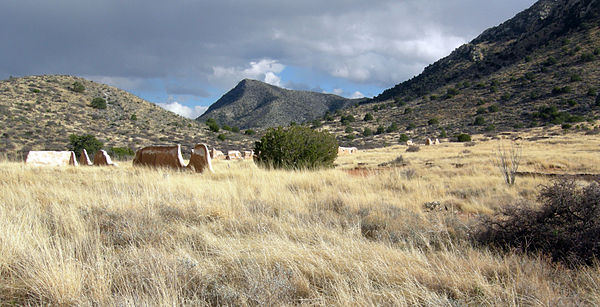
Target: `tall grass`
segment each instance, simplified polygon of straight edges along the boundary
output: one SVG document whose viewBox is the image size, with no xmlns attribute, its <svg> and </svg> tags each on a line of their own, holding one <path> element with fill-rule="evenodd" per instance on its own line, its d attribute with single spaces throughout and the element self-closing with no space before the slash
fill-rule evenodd
<svg viewBox="0 0 600 307">
<path fill-rule="evenodd" d="M 427 147 L 416 153 L 405 153 L 405 147 L 379 149 L 339 158 L 337 169 L 313 172 L 301 171 L 269 171 L 257 168 L 250 162 L 216 161 L 214 175 L 133 168 L 124 163 L 118 168 L 35 168 L 12 162 L 0 161 L 0 305 L 242 305 L 415 305 L 428 306 L 451 305 L 563 305 L 600 304 L 600 268 L 593 266 L 572 270 L 552 263 L 543 256 L 527 256 L 511 253 L 499 254 L 485 248 L 471 246 L 469 235 L 475 216 L 493 212 L 503 205 L 523 199 L 535 200 L 537 187 L 548 182 L 543 178 L 520 178 L 516 186 L 507 186 L 491 161 L 496 142 L 485 142 L 469 148 L 455 144 Z M 523 168 L 536 169 L 551 164 L 561 165 L 564 171 L 597 168 L 593 153 L 580 154 L 598 144 L 596 139 L 581 140 L 566 139 L 564 146 L 573 149 L 556 155 L 555 161 L 546 159 L 545 143 L 528 143 L 523 145 Z M 407 166 L 354 174 L 345 171 L 359 165 L 374 166 L 395 159 L 401 153 Z M 424 210 L 424 202 L 440 202 L 440 210 Z"/>
</svg>

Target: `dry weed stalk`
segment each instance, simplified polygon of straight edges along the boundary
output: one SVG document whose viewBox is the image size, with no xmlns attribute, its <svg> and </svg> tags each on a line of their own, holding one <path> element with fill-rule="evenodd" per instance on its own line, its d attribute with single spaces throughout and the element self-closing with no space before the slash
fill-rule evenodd
<svg viewBox="0 0 600 307">
<path fill-rule="evenodd" d="M 517 171 L 519 167 L 522 156 L 522 147 L 514 141 L 509 148 L 505 148 L 504 145 L 499 145 L 496 152 L 495 159 L 495 163 L 501 172 L 504 178 L 505 182 L 509 185 L 514 185 Z"/>
</svg>

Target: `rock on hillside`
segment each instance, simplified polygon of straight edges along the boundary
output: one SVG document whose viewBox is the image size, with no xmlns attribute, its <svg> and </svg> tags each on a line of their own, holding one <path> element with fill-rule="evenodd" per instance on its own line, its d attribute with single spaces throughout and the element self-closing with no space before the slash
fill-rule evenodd
<svg viewBox="0 0 600 307">
<path fill-rule="evenodd" d="M 255 80 L 244 79 L 235 87 L 210 106 L 204 114 L 197 118 L 198 121 L 205 121 L 210 118 L 215 119 L 219 124 L 247 128 L 259 127 L 263 128 L 289 124 L 291 122 L 303 123 L 322 116 L 328 111 L 332 112 L 357 103 L 362 100 L 344 98 L 339 96 L 306 91 L 300 91 L 284 89 Z"/>
<path fill-rule="evenodd" d="M 65 150 L 69 142 L 69 134 L 91 134 L 104 143 L 106 148 L 115 147 L 127 147 L 133 149 L 152 144 L 163 144 L 180 143 L 187 148 L 199 142 L 239 148 L 231 143 L 252 144 L 251 140 L 240 134 L 232 135 L 224 142 L 217 140 L 217 135 L 208 131 L 206 126 L 195 121 L 177 115 L 127 92 L 107 85 L 71 76 L 46 75 L 16 78 L 0 81 L 0 153 L 24 155 L 28 150 Z M 106 102 L 106 108 L 95 108 L 90 104 L 94 98 L 103 98 Z M 75 91 L 73 85 L 76 81 L 85 87 L 82 92 Z"/>
</svg>

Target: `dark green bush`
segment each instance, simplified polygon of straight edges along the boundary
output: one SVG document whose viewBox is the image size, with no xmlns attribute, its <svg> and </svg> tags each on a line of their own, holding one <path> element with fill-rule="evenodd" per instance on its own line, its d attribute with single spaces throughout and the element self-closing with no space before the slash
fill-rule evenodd
<svg viewBox="0 0 600 307">
<path fill-rule="evenodd" d="M 468 134 L 462 133 L 457 135 L 456 136 L 456 140 L 459 142 L 471 142 L 471 136 Z"/>
<path fill-rule="evenodd" d="M 550 66 L 554 65 L 558 63 L 557 59 L 551 56 L 549 57 L 548 57 L 546 61 L 543 64 L 546 66 Z"/>
<path fill-rule="evenodd" d="M 136 114 L 133 114 L 130 116 L 130 120 L 136 121 L 137 119 L 137 118 Z"/>
<path fill-rule="evenodd" d="M 488 111 L 491 113 L 498 112 L 499 110 L 499 106 L 497 105 L 491 105 L 488 107 Z"/>
<path fill-rule="evenodd" d="M 487 109 L 483 107 L 479 107 L 476 112 L 478 115 L 487 113 Z"/>
<path fill-rule="evenodd" d="M 298 126 L 284 128 L 270 128 L 260 141 L 256 141 L 254 150 L 256 154 L 255 162 L 262 167 L 280 169 L 313 169 L 333 167 L 333 161 L 337 158 L 338 143 L 334 136 L 327 132 L 320 132 L 306 127 Z"/>
<path fill-rule="evenodd" d="M 586 185 L 580 185 L 573 181 L 558 181 L 542 188 L 537 198 L 541 206 L 522 204 L 507 207 L 493 217 L 483 218 L 482 227 L 476 234 L 475 238 L 481 243 L 507 250 L 518 250 L 528 253 L 540 253 L 551 256 L 554 261 L 559 261 L 569 265 L 592 264 L 600 257 L 600 185 L 596 182 Z"/>
<path fill-rule="evenodd" d="M 394 122 L 387 127 L 386 132 L 389 133 L 395 132 L 399 130 L 399 128 L 397 124 L 397 123 Z"/>
<path fill-rule="evenodd" d="M 350 126 L 346 126 L 345 129 L 345 133 L 353 133 L 354 131 L 352 127 Z"/>
<path fill-rule="evenodd" d="M 70 142 L 68 146 L 69 150 L 73 151 L 78 157 L 84 148 L 86 150 L 90 156 L 94 155 L 96 151 L 100 150 L 104 144 L 91 134 L 79 135 L 72 134 L 68 137 Z"/>
<path fill-rule="evenodd" d="M 408 107 L 404 110 L 404 114 L 408 114 L 412 113 L 413 109 Z"/>
<path fill-rule="evenodd" d="M 231 132 L 238 133 L 240 132 L 240 128 L 236 126 L 232 126 L 231 128 Z"/>
<path fill-rule="evenodd" d="M 428 125 L 437 125 L 439 124 L 439 120 L 436 118 L 432 118 L 428 120 Z"/>
<path fill-rule="evenodd" d="M 558 87 L 559 86 L 552 88 L 552 93 L 553 95 L 557 95 L 569 93 L 571 92 L 571 88 L 570 86 Z"/>
<path fill-rule="evenodd" d="M 369 121 L 374 119 L 373 115 L 370 112 L 366 114 L 363 119 L 365 121 Z"/>
<path fill-rule="evenodd" d="M 363 136 L 367 137 L 368 136 L 372 136 L 373 134 L 373 132 L 370 128 L 366 127 L 365 127 L 363 131 Z"/>
<path fill-rule="evenodd" d="M 581 75 L 577 74 L 572 74 L 570 77 L 570 81 L 573 82 L 577 82 L 582 81 L 582 79 Z"/>
<path fill-rule="evenodd" d="M 97 109 L 106 109 L 107 107 L 107 105 L 105 99 L 100 97 L 97 97 L 92 99 L 90 106 Z"/>
<path fill-rule="evenodd" d="M 378 134 L 383 134 L 385 132 L 385 128 L 382 126 L 378 126 L 377 130 L 376 130 L 375 134 L 380 135 Z"/>
<path fill-rule="evenodd" d="M 72 84 L 71 90 L 78 93 L 83 93 L 85 90 L 85 88 L 82 83 L 81 83 L 77 81 Z"/>
<path fill-rule="evenodd" d="M 589 88 L 587 94 L 588 96 L 593 97 L 597 96 L 597 90 L 594 88 Z"/>
<path fill-rule="evenodd" d="M 495 125 L 491 124 L 487 126 L 486 126 L 484 130 L 487 132 L 491 132 L 496 130 L 496 129 Z"/>
<path fill-rule="evenodd" d="M 233 129 L 228 125 L 224 124 L 221 128 L 226 131 L 230 131 Z"/>
<path fill-rule="evenodd" d="M 223 141 L 227 138 L 225 134 L 220 134 L 216 137 L 220 140 Z"/>
<path fill-rule="evenodd" d="M 108 154 L 112 157 L 117 160 L 125 160 L 130 157 L 132 157 L 135 155 L 135 151 L 130 148 L 120 147 L 113 147 L 108 150 Z"/>
<path fill-rule="evenodd" d="M 254 130 L 250 129 L 246 129 L 244 133 L 246 135 L 255 135 L 256 132 Z"/>
<path fill-rule="evenodd" d="M 219 125 L 218 124 L 215 119 L 210 118 L 208 119 L 207 119 L 206 123 L 210 131 L 217 133 L 220 129 Z"/>
<path fill-rule="evenodd" d="M 342 115 L 340 120 L 342 125 L 348 125 L 350 123 L 355 121 L 355 118 L 351 115 Z"/>
<path fill-rule="evenodd" d="M 440 133 L 439 138 L 447 138 L 447 133 L 445 129 L 442 129 Z"/>
<path fill-rule="evenodd" d="M 409 139 L 409 137 L 405 134 L 401 134 L 399 138 L 399 142 L 402 143 L 404 143 L 408 141 Z"/>
<path fill-rule="evenodd" d="M 408 124 L 406 130 L 412 130 L 416 128 L 416 124 L 415 124 L 411 122 L 411 123 Z"/>
<path fill-rule="evenodd" d="M 485 120 L 483 116 L 477 116 L 475 119 L 473 124 L 476 125 L 480 126 L 485 124 Z"/>
</svg>

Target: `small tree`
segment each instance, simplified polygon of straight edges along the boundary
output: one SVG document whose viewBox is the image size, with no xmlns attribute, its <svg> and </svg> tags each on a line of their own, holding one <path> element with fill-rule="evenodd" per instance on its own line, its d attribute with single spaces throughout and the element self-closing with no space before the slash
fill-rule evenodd
<svg viewBox="0 0 600 307">
<path fill-rule="evenodd" d="M 286 128 L 280 127 L 276 129 L 272 128 L 268 130 L 261 140 L 256 142 L 254 150 L 256 154 L 255 162 L 262 167 L 280 169 L 313 169 L 333 167 L 333 162 L 337 156 L 338 144 L 334 136 L 325 131 L 321 131 L 313 130 L 307 127 L 299 126 L 293 126 Z"/>
<path fill-rule="evenodd" d="M 96 151 L 100 150 L 103 147 L 104 143 L 98 140 L 91 134 L 79 135 L 72 134 L 69 137 L 70 142 L 68 148 L 72 151 L 79 155 L 85 148 L 89 155 L 94 155 Z"/>
<path fill-rule="evenodd" d="M 71 90 L 78 93 L 83 93 L 85 90 L 85 88 L 82 83 L 81 83 L 77 81 L 72 84 Z"/>
<path fill-rule="evenodd" d="M 373 113 L 368 112 L 370 113 L 367 113 L 364 117 L 364 121 L 369 121 L 374 119 L 373 115 L 371 114 Z"/>
<path fill-rule="evenodd" d="M 503 146 L 499 146 L 496 152 L 495 159 L 495 163 L 498 168 L 502 174 L 506 183 L 509 185 L 514 185 L 517 171 L 519 167 L 522 156 L 522 147 L 519 145 L 513 142 L 508 149 Z"/>
<path fill-rule="evenodd" d="M 456 138 L 458 142 L 471 142 L 471 136 L 468 134 L 462 133 L 457 135 L 456 134 Z"/>
<path fill-rule="evenodd" d="M 100 97 L 97 97 L 92 99 L 90 106 L 97 109 L 106 109 L 107 107 L 107 105 L 105 99 Z"/>
</svg>

